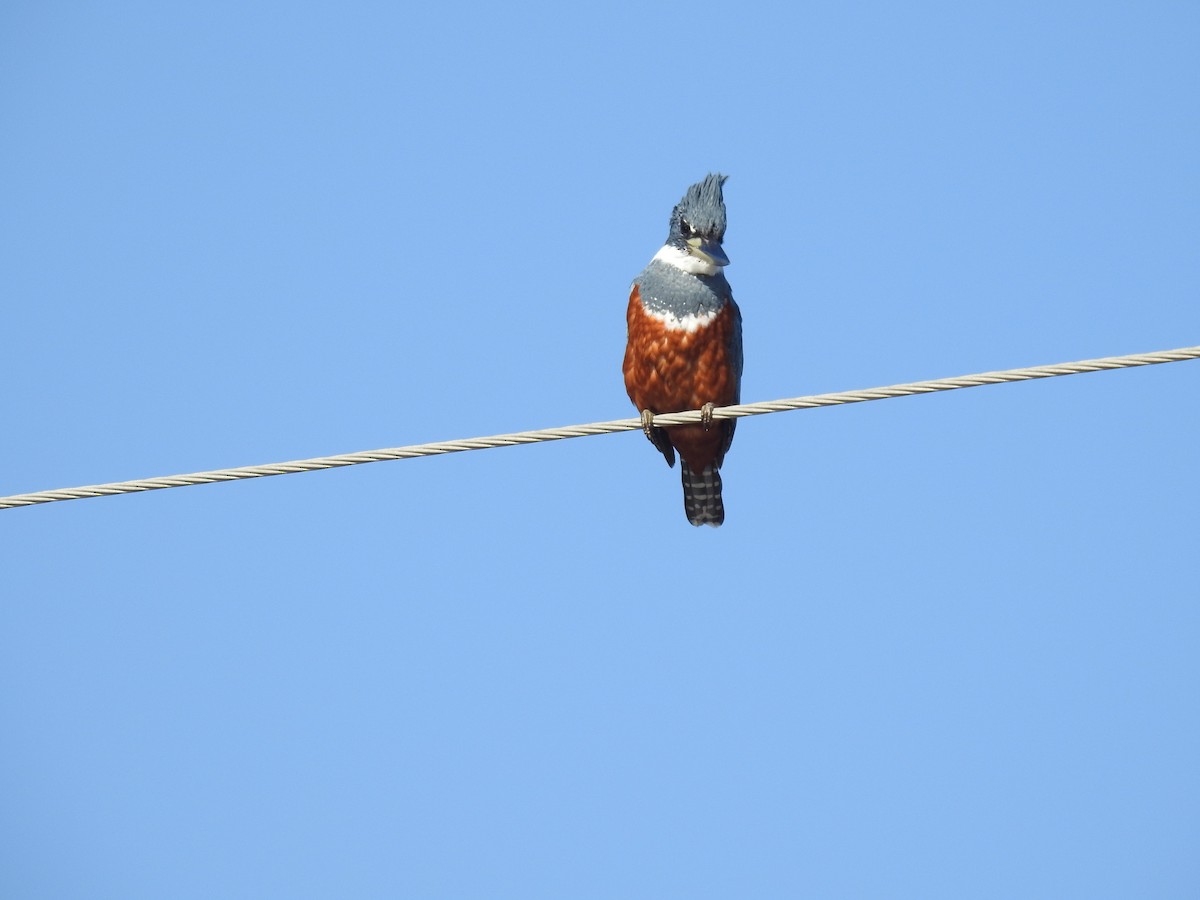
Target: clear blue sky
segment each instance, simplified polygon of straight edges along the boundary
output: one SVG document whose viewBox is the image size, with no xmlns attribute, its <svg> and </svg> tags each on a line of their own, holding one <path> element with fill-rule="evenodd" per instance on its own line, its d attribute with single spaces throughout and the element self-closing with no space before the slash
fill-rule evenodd
<svg viewBox="0 0 1200 900">
<path fill-rule="evenodd" d="M 748 419 L 725 462 L 727 525 L 698 531 L 685 522 L 678 478 L 638 433 L 0 512 L 0 894 L 11 898 L 512 897 L 1124 898 L 1200 896 L 1199 362 Z M 619 375 L 628 284 L 663 241 L 672 204 L 706 171 L 727 172 L 729 278 L 745 315 L 746 401 L 1200 344 L 1200 9 L 1193 3 L 557 4 L 9 3 L 0 15 L 1 495 L 632 416 Z"/>
</svg>

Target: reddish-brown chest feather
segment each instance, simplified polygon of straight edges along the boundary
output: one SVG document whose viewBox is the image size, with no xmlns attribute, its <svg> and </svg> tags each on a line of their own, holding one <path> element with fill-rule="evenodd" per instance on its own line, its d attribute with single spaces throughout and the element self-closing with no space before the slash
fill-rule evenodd
<svg viewBox="0 0 1200 900">
<path fill-rule="evenodd" d="M 698 408 L 709 402 L 719 406 L 737 402 L 740 374 L 734 355 L 734 347 L 737 311 L 733 301 L 728 301 L 712 320 L 690 332 L 682 328 L 669 328 L 665 322 L 645 312 L 636 285 L 631 295 L 627 314 L 628 339 L 623 368 L 628 395 L 639 410 L 649 409 L 656 413 L 675 412 Z"/>
<path fill-rule="evenodd" d="M 623 367 L 624 379 L 629 397 L 639 411 L 648 409 L 657 414 L 697 409 L 708 403 L 721 406 L 737 403 L 740 392 L 740 322 L 736 305 L 730 299 L 711 320 L 692 331 L 681 328 L 671 328 L 662 320 L 646 313 L 635 284 L 631 295 L 627 314 L 628 340 Z M 694 469 L 701 471 L 718 456 L 725 441 L 724 429 L 716 424 L 706 431 L 699 426 L 683 426 L 668 429 L 671 441 Z"/>
</svg>

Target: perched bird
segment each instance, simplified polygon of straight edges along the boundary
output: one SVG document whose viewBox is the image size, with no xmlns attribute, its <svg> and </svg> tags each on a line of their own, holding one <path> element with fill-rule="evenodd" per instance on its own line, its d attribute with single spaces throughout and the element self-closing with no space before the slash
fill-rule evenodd
<svg viewBox="0 0 1200 900">
<path fill-rule="evenodd" d="M 733 439 L 735 420 L 712 420 L 713 407 L 738 404 L 743 363 L 741 315 L 722 270 L 729 262 L 722 246 L 727 224 L 722 189 L 727 176 L 711 173 L 702 181 L 690 187 L 672 213 L 667 241 L 633 282 L 627 313 L 628 333 L 623 372 L 628 395 L 641 414 L 645 434 L 672 467 L 679 452 L 686 514 L 690 524 L 720 526 L 724 520 L 721 479 L 718 471 Z M 702 408 L 705 415 L 703 423 L 662 428 L 652 425 L 654 415 Z"/>
</svg>

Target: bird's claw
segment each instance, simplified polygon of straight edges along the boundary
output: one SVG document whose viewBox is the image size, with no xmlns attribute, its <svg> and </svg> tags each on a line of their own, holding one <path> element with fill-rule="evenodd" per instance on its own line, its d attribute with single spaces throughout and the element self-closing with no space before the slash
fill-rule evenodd
<svg viewBox="0 0 1200 900">
<path fill-rule="evenodd" d="M 641 423 L 645 436 L 653 443 L 658 444 L 654 436 L 653 429 L 654 413 L 648 409 L 641 410 Z"/>
<path fill-rule="evenodd" d="M 711 427 L 713 420 L 713 412 L 716 406 L 711 402 L 707 402 L 700 408 L 701 415 L 700 422 L 706 431 Z"/>
<path fill-rule="evenodd" d="M 653 445 L 665 458 L 669 466 L 674 466 L 675 460 L 675 452 L 667 433 L 663 428 L 653 425 L 654 414 L 649 408 L 641 411 L 641 420 L 644 433 Z"/>
</svg>

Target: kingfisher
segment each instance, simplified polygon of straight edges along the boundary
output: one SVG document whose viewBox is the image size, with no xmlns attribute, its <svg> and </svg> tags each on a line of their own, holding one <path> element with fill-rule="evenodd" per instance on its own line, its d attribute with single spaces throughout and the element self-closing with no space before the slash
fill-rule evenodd
<svg viewBox="0 0 1200 900">
<path fill-rule="evenodd" d="M 632 284 L 627 313 L 628 332 L 623 372 L 627 393 L 640 414 L 645 435 L 673 468 L 677 450 L 680 457 L 685 512 L 691 525 L 720 526 L 724 520 L 720 467 L 733 439 L 736 420 L 712 420 L 714 407 L 739 404 L 743 364 L 741 314 L 722 269 L 730 263 L 722 247 L 727 224 L 722 188 L 728 176 L 711 174 L 689 188 L 671 214 L 668 239 Z M 665 428 L 653 425 L 654 415 L 701 409 L 702 422 Z"/>
</svg>

